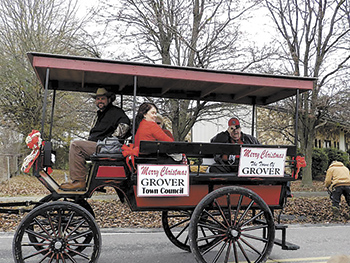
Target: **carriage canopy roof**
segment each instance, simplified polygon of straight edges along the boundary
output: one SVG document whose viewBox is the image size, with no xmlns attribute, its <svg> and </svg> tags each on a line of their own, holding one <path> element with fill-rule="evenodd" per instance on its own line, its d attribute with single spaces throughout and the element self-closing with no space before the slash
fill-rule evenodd
<svg viewBox="0 0 350 263">
<path fill-rule="evenodd" d="M 312 90 L 315 79 L 290 76 L 282 76 L 214 70 L 195 68 L 119 61 L 85 57 L 39 53 L 31 52 L 28 56 L 37 76 L 44 88 L 48 75 L 48 89 L 94 93 L 98 87 L 107 87 L 111 89 L 117 94 L 134 95 L 134 87 L 136 87 L 136 96 L 164 97 L 169 98 L 227 102 L 241 104 L 247 104 L 266 105 L 296 94 L 298 89 L 300 93 Z"/>
</svg>

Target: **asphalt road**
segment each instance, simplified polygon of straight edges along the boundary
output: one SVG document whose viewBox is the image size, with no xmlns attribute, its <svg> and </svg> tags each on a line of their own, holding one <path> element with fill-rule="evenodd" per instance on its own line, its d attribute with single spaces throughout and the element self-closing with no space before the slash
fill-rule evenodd
<svg viewBox="0 0 350 263">
<path fill-rule="evenodd" d="M 151 230 L 147 229 L 102 229 L 102 251 L 100 257 L 99 263 L 159 263 L 196 263 L 192 254 L 181 250 L 174 246 L 166 237 L 162 229 Z M 298 245 L 302 248 L 295 251 L 286 251 L 275 245 L 271 254 L 269 262 L 294 263 L 299 262 L 326 263 L 332 256 L 339 255 L 346 255 L 350 256 L 350 224 L 345 225 L 290 225 L 287 232 L 287 240 Z M 13 233 L 0 233 L 0 263 L 6 263 L 13 262 L 11 249 Z"/>
</svg>

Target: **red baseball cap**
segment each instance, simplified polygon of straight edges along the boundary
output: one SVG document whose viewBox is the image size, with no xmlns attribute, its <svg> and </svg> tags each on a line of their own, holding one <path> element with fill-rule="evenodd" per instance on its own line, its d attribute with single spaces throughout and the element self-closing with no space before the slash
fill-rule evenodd
<svg viewBox="0 0 350 263">
<path fill-rule="evenodd" d="M 238 119 L 236 118 L 231 118 L 228 122 L 228 126 L 236 126 L 236 128 L 239 128 L 240 127 L 240 123 Z"/>
</svg>

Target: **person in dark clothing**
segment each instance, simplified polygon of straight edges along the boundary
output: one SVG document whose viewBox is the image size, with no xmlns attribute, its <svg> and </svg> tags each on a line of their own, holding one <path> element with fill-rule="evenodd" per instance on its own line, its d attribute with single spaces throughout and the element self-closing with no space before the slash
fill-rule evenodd
<svg viewBox="0 0 350 263">
<path fill-rule="evenodd" d="M 245 144 L 260 144 L 260 142 L 254 137 L 248 134 L 244 134 L 241 130 L 240 121 L 236 118 L 231 118 L 228 122 L 228 129 L 225 131 L 219 133 L 210 140 L 211 142 L 222 143 Z M 209 168 L 209 172 L 216 173 L 229 173 L 238 171 L 238 156 L 232 155 L 228 155 L 222 154 L 224 155 L 214 155 L 214 159 L 216 163 Z"/>
<path fill-rule="evenodd" d="M 69 163 L 70 177 L 72 181 L 61 184 L 60 189 L 68 191 L 84 190 L 86 187 L 86 181 L 87 169 L 85 165 L 85 160 L 89 158 L 96 150 L 97 141 L 105 139 L 107 137 L 114 136 L 121 139 L 124 139 L 130 128 L 130 120 L 122 109 L 112 104 L 115 99 L 115 94 L 106 90 L 105 88 L 99 88 L 94 96 L 96 105 L 98 109 L 97 114 L 94 119 L 92 127 L 89 134 L 88 140 L 81 140 L 73 141 L 70 146 L 69 157 Z"/>
</svg>

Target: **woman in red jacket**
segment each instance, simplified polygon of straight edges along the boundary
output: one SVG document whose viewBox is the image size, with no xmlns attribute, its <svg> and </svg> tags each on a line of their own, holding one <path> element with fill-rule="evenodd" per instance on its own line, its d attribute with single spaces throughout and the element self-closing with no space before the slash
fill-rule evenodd
<svg viewBox="0 0 350 263">
<path fill-rule="evenodd" d="M 135 128 L 136 132 L 135 139 L 135 147 L 139 147 L 141 140 L 150 141 L 168 141 L 170 142 L 175 141 L 167 135 L 159 126 L 156 122 L 158 110 L 155 104 L 148 102 L 144 102 L 146 103 L 141 104 L 135 119 Z"/>
<path fill-rule="evenodd" d="M 148 102 L 144 102 L 146 103 L 141 104 L 139 108 L 138 112 L 135 118 L 135 128 L 136 132 L 135 137 L 135 147 L 140 147 L 140 141 L 166 141 L 171 142 L 175 140 L 168 136 L 160 126 L 156 123 L 158 110 L 155 104 Z M 158 158 L 157 163 L 177 164 L 181 163 L 187 164 L 187 159 L 183 157 L 184 155 L 180 153 L 175 153 L 173 154 L 166 155 L 161 156 L 160 155 L 161 159 Z"/>
</svg>

